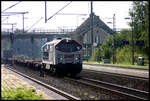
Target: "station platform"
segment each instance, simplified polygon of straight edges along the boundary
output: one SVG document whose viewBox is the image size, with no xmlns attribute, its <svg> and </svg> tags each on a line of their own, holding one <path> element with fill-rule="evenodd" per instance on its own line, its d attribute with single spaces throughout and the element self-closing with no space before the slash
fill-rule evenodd
<svg viewBox="0 0 150 101">
<path fill-rule="evenodd" d="M 47 89 L 43 87 L 43 88 L 31 81 L 15 73 L 4 67 L 5 66 L 7 66 L 2 64 L 1 65 L 1 91 L 2 91 L 5 89 L 5 91 L 7 91 L 11 88 L 15 89 L 19 87 L 26 89 L 32 90 L 30 89 L 34 90 L 36 95 L 42 95 L 45 100 L 63 100 L 65 99 L 66 101 L 66 98 L 62 97 L 63 96 L 58 95 L 52 91 L 46 90 Z M 2 98 L 4 93 L 5 94 L 10 93 L 8 92 L 1 92 L 2 96 L 1 96 Z"/>
<path fill-rule="evenodd" d="M 83 64 L 83 69 L 93 70 L 98 71 L 106 72 L 115 73 L 128 75 L 142 77 L 149 78 L 149 69 L 144 70 L 140 69 L 135 69 L 122 67 L 118 68 L 117 66 L 112 66 L 114 67 L 110 66 L 97 65 L 91 64 Z"/>
</svg>

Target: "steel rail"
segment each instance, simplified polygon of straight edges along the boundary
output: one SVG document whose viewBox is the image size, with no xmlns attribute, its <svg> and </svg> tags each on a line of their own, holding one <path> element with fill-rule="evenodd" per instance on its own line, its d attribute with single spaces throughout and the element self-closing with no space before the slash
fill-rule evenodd
<svg viewBox="0 0 150 101">
<path fill-rule="evenodd" d="M 148 71 L 150 69 L 142 68 L 133 67 L 127 66 L 129 67 L 125 66 L 119 66 L 115 65 L 117 66 L 113 65 L 109 65 L 97 64 L 93 64 L 83 63 L 83 65 L 87 65 L 98 66 L 102 66 L 107 67 L 118 68 L 129 69 L 133 70 L 131 69 L 138 70 L 144 70 Z"/>
<path fill-rule="evenodd" d="M 116 76 L 128 78 L 132 79 L 141 80 L 148 81 L 149 79 L 150 78 L 136 76 L 123 74 L 115 73 L 108 72 L 100 71 L 93 70 L 83 69 L 83 71 L 85 71 L 97 73 L 102 73 L 108 75 Z"/>
<path fill-rule="evenodd" d="M 66 80 L 68 80 L 80 83 L 81 84 L 89 86 L 96 88 L 102 89 L 106 91 L 107 92 L 113 92 L 111 93 L 116 94 L 120 96 L 124 96 L 128 98 L 139 100 L 147 100 L 147 98 L 145 98 L 133 95 L 126 93 L 116 90 L 115 90 L 111 88 L 109 88 L 102 86 L 91 83 L 80 80 L 73 79 L 71 78 L 65 77 Z"/>
<path fill-rule="evenodd" d="M 75 97 L 65 92 L 53 87 L 38 80 L 30 77 L 22 73 L 12 69 L 8 67 L 5 67 L 8 69 L 26 78 L 32 81 L 37 83 L 37 84 L 41 85 L 46 88 L 55 92 L 56 93 L 61 95 L 70 100 L 80 100 L 80 98 Z"/>
<path fill-rule="evenodd" d="M 89 81 L 94 83 L 101 84 L 108 86 L 110 86 L 122 92 L 127 93 L 129 94 L 130 92 L 136 96 L 143 98 L 143 97 L 147 97 L 148 99 L 149 93 L 149 92 L 141 90 L 136 89 L 123 86 L 115 84 L 102 81 L 98 80 L 91 79 L 83 77 L 81 77 L 81 79 Z"/>
</svg>

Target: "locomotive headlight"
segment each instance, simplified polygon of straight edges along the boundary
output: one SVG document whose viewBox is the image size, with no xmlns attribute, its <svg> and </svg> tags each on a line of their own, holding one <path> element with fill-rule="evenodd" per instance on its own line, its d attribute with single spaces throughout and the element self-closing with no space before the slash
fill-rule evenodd
<svg viewBox="0 0 150 101">
<path fill-rule="evenodd" d="M 75 60 L 79 60 L 80 59 L 76 57 Z"/>
<path fill-rule="evenodd" d="M 63 55 L 62 54 L 58 54 L 57 56 L 58 62 L 62 62 L 63 58 Z"/>
<path fill-rule="evenodd" d="M 75 60 L 80 60 L 80 54 L 76 54 L 75 56 Z"/>
</svg>

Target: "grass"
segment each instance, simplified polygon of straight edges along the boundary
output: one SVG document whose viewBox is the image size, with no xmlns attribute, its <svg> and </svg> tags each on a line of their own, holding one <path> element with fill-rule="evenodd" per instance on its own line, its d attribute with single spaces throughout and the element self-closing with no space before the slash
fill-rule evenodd
<svg viewBox="0 0 150 101">
<path fill-rule="evenodd" d="M 27 90 L 23 88 L 11 89 L 13 88 L 9 89 L 4 89 L 6 88 L 2 89 L 2 98 L 0 99 L 5 100 L 44 100 L 43 96 L 41 95 L 37 95 L 35 94 L 35 90 Z"/>
<path fill-rule="evenodd" d="M 136 63 L 135 62 L 133 66 L 131 63 L 125 63 L 127 62 L 123 63 L 120 63 L 116 64 L 118 63 L 112 64 L 114 63 L 106 64 L 105 64 L 101 61 L 100 63 L 95 61 L 90 61 L 86 62 L 88 61 L 83 61 L 83 63 L 92 64 L 97 64 L 109 66 L 126 66 L 131 67 L 135 68 L 133 67 L 138 68 L 143 68 L 148 69 L 149 68 L 149 64 L 146 64 L 143 66 L 136 65 L 138 64 Z"/>
</svg>

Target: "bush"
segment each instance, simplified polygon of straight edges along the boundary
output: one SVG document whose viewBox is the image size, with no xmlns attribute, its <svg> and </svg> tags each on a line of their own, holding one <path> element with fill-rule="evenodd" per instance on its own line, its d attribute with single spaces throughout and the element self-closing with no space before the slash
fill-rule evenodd
<svg viewBox="0 0 150 101">
<path fill-rule="evenodd" d="M 118 48 L 116 51 L 116 63 L 131 63 L 131 58 L 132 60 L 131 53 L 131 47 L 129 46 L 125 46 L 122 48 Z M 148 60 L 148 58 L 149 57 L 144 54 L 139 53 L 135 51 L 134 52 L 134 62 L 136 65 L 137 61 L 138 56 L 139 57 L 143 57 L 145 62 L 146 64 Z"/>
<path fill-rule="evenodd" d="M 35 92 L 36 91 L 31 90 L 27 90 L 23 88 L 16 88 L 18 89 L 13 89 L 5 90 L 7 89 L 2 90 L 2 100 L 43 100 L 45 99 L 41 96 L 43 95 L 35 95 L 34 91 Z"/>
<path fill-rule="evenodd" d="M 95 49 L 92 56 L 89 58 L 89 61 L 98 61 L 98 63 L 101 59 L 100 60 L 100 55 L 99 48 L 95 48 Z"/>
<path fill-rule="evenodd" d="M 130 63 L 131 61 L 131 48 L 129 46 L 125 46 L 122 48 L 117 48 L 116 53 L 115 51 L 116 55 L 115 54 L 116 57 L 116 63 Z"/>
</svg>

